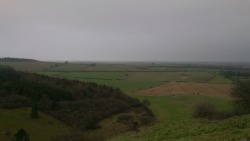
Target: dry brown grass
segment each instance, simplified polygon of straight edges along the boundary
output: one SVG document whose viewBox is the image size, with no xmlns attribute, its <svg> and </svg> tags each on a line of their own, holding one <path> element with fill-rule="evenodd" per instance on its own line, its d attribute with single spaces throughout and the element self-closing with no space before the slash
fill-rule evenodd
<svg viewBox="0 0 250 141">
<path fill-rule="evenodd" d="M 234 86 L 230 84 L 214 84 L 200 83 L 196 83 L 186 82 L 188 83 L 182 82 L 170 82 L 168 84 L 144 90 L 138 92 L 139 95 L 152 96 L 166 96 L 170 95 L 189 94 L 199 95 L 216 96 L 220 96 L 229 97 L 231 92 L 231 88 Z"/>
</svg>

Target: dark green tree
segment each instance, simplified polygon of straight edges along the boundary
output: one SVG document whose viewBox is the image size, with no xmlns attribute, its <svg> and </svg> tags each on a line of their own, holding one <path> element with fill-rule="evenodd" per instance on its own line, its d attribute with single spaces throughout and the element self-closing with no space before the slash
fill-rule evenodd
<svg viewBox="0 0 250 141">
<path fill-rule="evenodd" d="M 235 86 L 232 91 L 232 95 L 235 99 L 235 104 L 236 112 L 239 114 L 249 114 L 250 112 L 250 81 L 240 81 L 236 83 Z"/>
<path fill-rule="evenodd" d="M 30 117 L 31 116 L 32 119 L 36 119 L 39 118 L 38 111 L 38 107 L 36 103 L 32 106 Z"/>
<path fill-rule="evenodd" d="M 12 140 L 13 141 L 30 141 L 29 134 L 23 129 L 19 129 L 18 131 L 14 136 Z"/>
</svg>

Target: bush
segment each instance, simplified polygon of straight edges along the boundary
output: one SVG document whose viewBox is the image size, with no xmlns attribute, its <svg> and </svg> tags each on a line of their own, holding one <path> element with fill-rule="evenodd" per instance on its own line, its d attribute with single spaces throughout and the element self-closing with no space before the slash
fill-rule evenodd
<svg viewBox="0 0 250 141">
<path fill-rule="evenodd" d="M 235 99 L 235 110 L 237 114 L 249 114 L 250 112 L 250 81 L 247 81 L 241 82 L 240 81 L 236 83 L 234 89 L 233 89 L 231 94 Z"/>
<path fill-rule="evenodd" d="M 22 129 L 18 130 L 18 131 L 14 136 L 12 140 L 13 141 L 30 141 L 29 136 L 29 134 L 23 129 Z"/>
<path fill-rule="evenodd" d="M 194 112 L 193 117 L 196 118 L 200 118 L 213 119 L 216 115 L 216 113 L 215 106 L 207 102 L 203 103 L 201 103 L 197 104 L 194 108 Z"/>
</svg>

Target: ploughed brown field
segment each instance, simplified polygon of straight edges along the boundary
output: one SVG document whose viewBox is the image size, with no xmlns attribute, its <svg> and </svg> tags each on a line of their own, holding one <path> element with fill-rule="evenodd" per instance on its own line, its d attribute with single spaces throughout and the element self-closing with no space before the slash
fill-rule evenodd
<svg viewBox="0 0 250 141">
<path fill-rule="evenodd" d="M 190 94 L 199 95 L 216 96 L 220 96 L 229 97 L 231 92 L 231 90 L 233 87 L 233 85 L 229 84 L 216 84 L 200 83 L 196 83 L 186 82 L 188 83 L 182 82 L 170 82 L 168 84 L 144 90 L 138 92 L 139 95 L 152 96 L 160 96 L 177 95 Z"/>
</svg>

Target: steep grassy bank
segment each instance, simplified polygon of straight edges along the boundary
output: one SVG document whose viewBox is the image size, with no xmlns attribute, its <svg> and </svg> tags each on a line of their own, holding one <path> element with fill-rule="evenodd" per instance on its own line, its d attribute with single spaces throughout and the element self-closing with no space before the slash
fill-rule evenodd
<svg viewBox="0 0 250 141">
<path fill-rule="evenodd" d="M 31 141 L 50 141 L 54 138 L 59 136 L 63 136 L 68 134 L 69 131 L 70 133 L 71 128 L 65 124 L 59 121 L 52 117 L 41 112 L 39 112 L 40 119 L 31 119 L 30 117 L 30 113 L 31 109 L 29 108 L 19 108 L 17 109 L 0 109 L 0 141 L 11 141 L 11 140 L 14 135 L 20 128 L 24 128 L 28 133 L 30 136 Z"/>
</svg>

